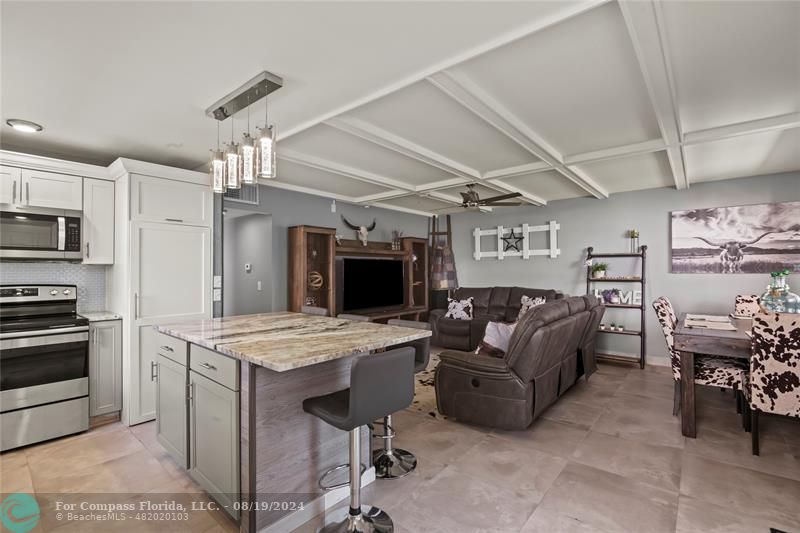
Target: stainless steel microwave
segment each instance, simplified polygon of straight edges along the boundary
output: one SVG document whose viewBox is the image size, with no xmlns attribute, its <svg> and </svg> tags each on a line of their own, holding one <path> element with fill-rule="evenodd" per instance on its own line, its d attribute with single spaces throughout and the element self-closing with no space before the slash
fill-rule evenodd
<svg viewBox="0 0 800 533">
<path fill-rule="evenodd" d="M 82 256 L 81 249 L 81 220 L 80 216 L 14 211 L 0 211 L 0 259 L 80 260 Z"/>
</svg>

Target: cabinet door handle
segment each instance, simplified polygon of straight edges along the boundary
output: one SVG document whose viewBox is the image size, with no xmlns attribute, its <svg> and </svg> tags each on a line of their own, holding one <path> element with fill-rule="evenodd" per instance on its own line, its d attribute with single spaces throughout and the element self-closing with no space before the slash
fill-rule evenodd
<svg viewBox="0 0 800 533">
<path fill-rule="evenodd" d="M 30 183 L 26 183 L 26 203 L 29 203 L 30 201 Z"/>
<path fill-rule="evenodd" d="M 86 249 L 86 257 L 89 258 L 90 258 L 90 244 L 91 243 L 87 242 L 85 247 Z"/>
<path fill-rule="evenodd" d="M 206 362 L 204 362 L 199 365 L 207 369 L 216 371 L 217 369 L 217 367 Z"/>
<path fill-rule="evenodd" d="M 172 222 L 183 223 L 184 221 L 183 219 L 167 218 L 165 218 L 165 221 Z"/>
<path fill-rule="evenodd" d="M 160 347 L 162 350 L 170 352 L 174 352 L 174 350 L 172 347 L 164 345 Z"/>
<path fill-rule="evenodd" d="M 17 186 L 17 182 L 16 180 L 12 182 L 12 204 L 16 204 L 17 202 L 16 194 Z"/>
<path fill-rule="evenodd" d="M 156 381 L 158 376 L 157 369 L 157 364 L 155 361 L 151 361 L 151 381 Z"/>
<path fill-rule="evenodd" d="M 134 293 L 134 319 L 138 319 L 139 315 L 139 298 L 138 293 Z"/>
<path fill-rule="evenodd" d="M 193 404 L 194 402 L 194 382 L 190 382 L 192 383 L 187 384 L 187 400 Z"/>
</svg>

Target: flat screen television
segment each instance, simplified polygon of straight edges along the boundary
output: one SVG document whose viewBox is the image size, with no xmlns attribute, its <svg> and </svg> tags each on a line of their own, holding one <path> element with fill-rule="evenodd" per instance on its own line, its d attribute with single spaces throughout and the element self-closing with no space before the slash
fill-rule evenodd
<svg viewBox="0 0 800 533">
<path fill-rule="evenodd" d="M 341 259 L 341 285 L 342 303 L 341 308 L 344 312 L 371 309 L 380 309 L 402 307 L 404 303 L 404 294 L 403 283 L 404 275 L 403 268 L 404 264 L 402 260 L 369 258 L 345 258 Z"/>
</svg>

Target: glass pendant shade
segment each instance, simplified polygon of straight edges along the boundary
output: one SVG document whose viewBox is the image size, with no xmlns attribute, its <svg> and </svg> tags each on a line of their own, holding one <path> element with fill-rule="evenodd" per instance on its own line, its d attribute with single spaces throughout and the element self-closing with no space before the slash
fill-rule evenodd
<svg viewBox="0 0 800 533">
<path fill-rule="evenodd" d="M 212 150 L 212 157 L 210 165 L 210 174 L 213 193 L 223 193 L 225 189 L 225 166 L 224 152 L 217 150 Z"/>
<path fill-rule="evenodd" d="M 264 127 L 260 132 L 259 137 L 256 143 L 256 154 L 257 176 L 260 178 L 271 178 L 275 177 L 275 131 L 274 127 Z"/>
<path fill-rule="evenodd" d="M 227 189 L 239 189 L 241 186 L 241 178 L 239 164 L 238 144 L 233 142 L 227 146 L 225 155 L 226 167 L 226 175 L 225 184 Z"/>
<path fill-rule="evenodd" d="M 243 141 L 239 148 L 239 164 L 241 181 L 246 184 L 253 184 L 256 180 L 255 155 L 255 144 L 253 138 L 246 132 L 243 137 Z"/>
</svg>

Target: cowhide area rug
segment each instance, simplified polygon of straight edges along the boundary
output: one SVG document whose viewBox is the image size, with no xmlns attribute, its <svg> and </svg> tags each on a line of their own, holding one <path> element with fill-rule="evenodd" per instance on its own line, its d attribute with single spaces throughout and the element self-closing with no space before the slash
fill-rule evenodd
<svg viewBox="0 0 800 533">
<path fill-rule="evenodd" d="M 438 354 L 444 349 L 438 348 L 431 348 L 430 360 L 427 369 L 415 375 L 415 396 L 410 409 L 419 412 L 424 413 L 433 418 L 447 419 L 437 411 L 436 400 L 434 381 L 435 370 L 438 365 L 440 360 Z"/>
</svg>

